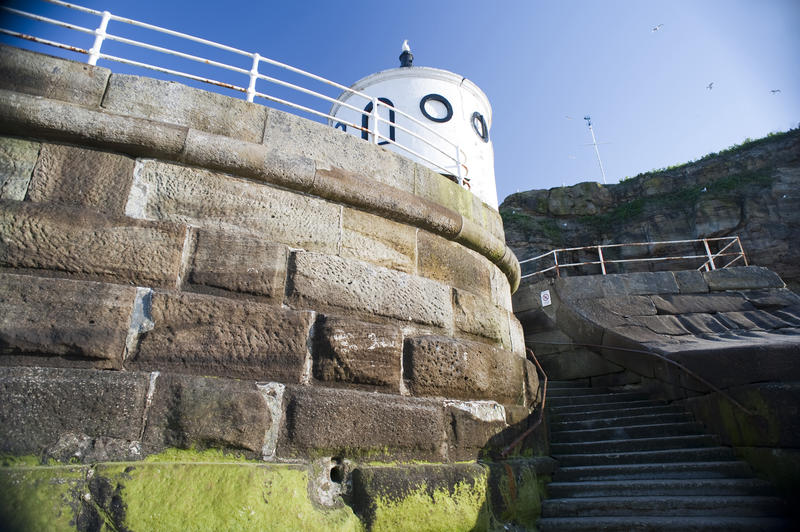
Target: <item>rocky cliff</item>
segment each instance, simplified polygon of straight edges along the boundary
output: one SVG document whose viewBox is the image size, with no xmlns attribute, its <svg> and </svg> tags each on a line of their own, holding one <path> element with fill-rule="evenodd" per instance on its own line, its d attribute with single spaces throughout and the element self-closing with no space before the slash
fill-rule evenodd
<svg viewBox="0 0 800 532">
<path fill-rule="evenodd" d="M 795 244 L 800 238 L 800 128 L 770 136 L 673 168 L 642 174 L 614 185 L 602 185 L 590 182 L 547 190 L 533 190 L 510 195 L 500 207 L 508 244 L 521 260 L 557 248 L 584 246 L 596 244 L 656 241 L 739 235 L 749 262 L 775 270 L 795 290 L 800 288 L 800 252 Z"/>
</svg>

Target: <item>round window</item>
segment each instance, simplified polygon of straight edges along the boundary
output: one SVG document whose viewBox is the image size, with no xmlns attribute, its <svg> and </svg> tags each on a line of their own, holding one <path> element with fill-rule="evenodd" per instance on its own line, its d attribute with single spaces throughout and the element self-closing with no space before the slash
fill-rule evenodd
<svg viewBox="0 0 800 532">
<path fill-rule="evenodd" d="M 444 97 L 438 94 L 428 94 L 421 99 L 420 104 L 420 109 L 423 115 L 430 120 L 435 122 L 442 123 L 449 121 L 453 115 L 453 108 L 449 101 Z"/>
</svg>

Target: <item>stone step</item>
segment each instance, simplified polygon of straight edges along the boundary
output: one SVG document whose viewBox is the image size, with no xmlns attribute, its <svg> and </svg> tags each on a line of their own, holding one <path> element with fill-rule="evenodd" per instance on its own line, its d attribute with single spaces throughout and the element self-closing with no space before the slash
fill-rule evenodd
<svg viewBox="0 0 800 532">
<path fill-rule="evenodd" d="M 584 381 L 568 381 L 548 380 L 548 391 L 553 389 L 572 388 L 586 388 L 588 384 Z"/>
<path fill-rule="evenodd" d="M 622 410 L 645 407 L 655 407 L 667 405 L 667 402 L 649 399 L 642 399 L 620 403 L 616 402 L 608 403 L 584 404 L 576 405 L 552 405 L 550 400 L 547 401 L 547 409 L 553 414 L 558 415 L 580 413 L 600 413 L 612 410 Z"/>
<path fill-rule="evenodd" d="M 705 447 L 707 448 L 683 449 L 674 449 L 650 451 L 626 452 L 613 452 L 590 454 L 553 455 L 561 467 L 567 467 L 622 464 L 640 464 L 696 461 L 701 462 L 718 462 L 737 459 L 729 447 Z"/>
<path fill-rule="evenodd" d="M 551 432 L 551 443 L 579 442 L 605 440 L 621 440 L 633 438 L 648 438 L 697 434 L 702 434 L 703 426 L 695 422 L 683 422 L 679 423 L 667 423 L 618 427 Z"/>
<path fill-rule="evenodd" d="M 731 517 L 736 516 L 759 517 L 782 517 L 786 512 L 786 503 L 781 498 L 765 496 L 648 496 L 644 497 L 600 497 L 549 499 L 542 502 L 542 517 L 636 516 L 704 516 L 719 515 Z"/>
<path fill-rule="evenodd" d="M 675 436 L 651 438 L 641 438 L 622 440 L 608 440 L 561 443 L 551 443 L 551 452 L 555 454 L 569 454 L 615 452 L 625 452 L 704 447 L 718 445 L 720 439 L 716 436 L 705 434 Z"/>
<path fill-rule="evenodd" d="M 606 393 L 571 396 L 563 396 L 549 397 L 547 403 L 552 408 L 575 405 L 597 405 L 613 403 L 627 403 L 640 400 L 649 400 L 649 396 L 642 392 L 620 392 L 618 393 Z"/>
<path fill-rule="evenodd" d="M 548 398 L 577 396 L 594 395 L 602 394 L 609 392 L 606 390 L 588 387 L 584 388 L 573 387 L 575 388 L 559 388 L 553 389 L 548 386 L 547 394 Z"/>
<path fill-rule="evenodd" d="M 537 525 L 539 532 L 595 532 L 599 531 L 610 532 L 783 532 L 790 530 L 788 521 L 779 518 L 739 517 L 713 516 L 681 517 L 643 517 L 639 516 L 625 517 L 565 517 L 540 519 Z"/>
<path fill-rule="evenodd" d="M 680 495 L 684 496 L 699 495 L 774 495 L 774 487 L 766 481 L 753 478 L 744 479 L 658 479 L 611 481 L 552 482 L 547 485 L 547 491 L 550 497 L 555 498 L 580 497 L 617 497 L 624 496 L 628 497 L 654 495 Z"/>
<path fill-rule="evenodd" d="M 605 465 L 566 467 L 561 467 L 554 475 L 553 480 L 557 482 L 586 481 L 615 480 L 678 479 L 708 479 L 731 478 L 752 478 L 752 471 L 746 463 L 739 461 L 697 462 Z"/>
<path fill-rule="evenodd" d="M 599 419 L 632 417 L 644 415 L 657 415 L 675 413 L 686 413 L 686 410 L 679 406 L 661 403 L 657 403 L 657 406 L 645 406 L 630 408 L 624 408 L 616 407 L 608 409 L 589 411 L 571 412 L 573 413 L 547 410 L 547 416 L 550 421 L 560 423 Z"/>
<path fill-rule="evenodd" d="M 624 426 L 643 425 L 663 423 L 692 422 L 695 418 L 690 414 L 686 412 L 679 413 L 652 414 L 622 417 L 613 417 L 567 422 L 561 420 L 551 425 L 550 429 L 552 433 L 564 431 L 617 427 Z"/>
</svg>

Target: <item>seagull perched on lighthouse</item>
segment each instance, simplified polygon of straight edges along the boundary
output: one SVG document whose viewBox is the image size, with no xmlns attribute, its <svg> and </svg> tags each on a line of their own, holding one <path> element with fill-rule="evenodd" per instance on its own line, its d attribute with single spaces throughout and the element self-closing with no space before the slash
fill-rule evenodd
<svg viewBox="0 0 800 532">
<path fill-rule="evenodd" d="M 401 67 L 411 67 L 413 63 L 413 55 L 411 52 L 409 44 L 407 39 L 403 41 L 402 48 L 402 52 L 399 58 L 401 63 Z"/>
<path fill-rule="evenodd" d="M 706 88 L 709 90 L 712 90 L 713 88 L 714 83 L 712 80 L 712 82 L 708 84 Z"/>
<path fill-rule="evenodd" d="M 411 52 L 410 47 L 406 38 L 403 42 L 402 47 L 402 52 Z"/>
<path fill-rule="evenodd" d="M 663 25 L 664 24 L 659 24 L 654 27 L 653 27 L 651 31 L 654 32 L 656 32 L 660 30 Z"/>
</svg>

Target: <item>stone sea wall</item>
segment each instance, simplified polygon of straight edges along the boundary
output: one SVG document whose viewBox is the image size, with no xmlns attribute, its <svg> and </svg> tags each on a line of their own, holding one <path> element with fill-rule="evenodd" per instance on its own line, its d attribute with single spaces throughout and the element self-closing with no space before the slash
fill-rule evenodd
<svg viewBox="0 0 800 532">
<path fill-rule="evenodd" d="M 72 486 L 51 510 L 82 530 L 131 525 L 129 519 L 115 517 L 114 503 L 131 511 L 143 503 L 136 491 L 143 477 L 166 494 L 175 489 L 172 478 L 160 478 L 141 461 L 147 457 L 172 463 L 174 475 L 223 482 L 202 466 L 177 467 L 195 458 L 170 459 L 174 451 L 234 453 L 238 460 L 261 461 L 261 469 L 227 463 L 232 475 L 266 475 L 275 486 L 297 486 L 280 501 L 307 501 L 316 510 L 338 507 L 360 484 L 362 496 L 350 502 L 359 520 L 354 527 L 372 526 L 379 508 L 399 503 L 416 489 L 426 498 L 453 497 L 466 481 L 475 510 L 471 527 L 489 514 L 478 512 L 501 493 L 488 487 L 491 470 L 448 472 L 455 461 L 473 461 L 506 445 L 527 427 L 529 413 L 540 402 L 538 374 L 525 355 L 522 329 L 511 310 L 511 293 L 519 284 L 520 266 L 505 242 L 500 214 L 448 179 L 383 149 L 316 123 L 255 104 L 169 82 L 112 73 L 106 69 L 0 46 L 0 452 L 4 455 L 3 491 L 35 497 L 48 485 Z M 357 483 L 371 474 L 369 462 L 429 461 L 445 480 L 423 475 L 412 488 L 393 492 L 382 482 Z M 537 461 L 521 466 L 534 494 L 538 494 Z M 90 482 L 97 470 L 80 464 L 107 463 L 102 485 Z M 335 527 L 333 520 L 311 525 L 299 518 L 290 526 Z M 140 515 L 157 515 L 167 507 L 157 505 Z M 37 466 L 51 463 L 51 477 Z"/>
<path fill-rule="evenodd" d="M 794 289 L 800 288 L 800 252 L 795 244 L 800 236 L 800 128 L 771 136 L 675 168 L 642 174 L 614 185 L 585 182 L 573 186 L 522 192 L 508 196 L 500 207 L 506 230 L 506 240 L 521 260 L 554 249 L 598 244 L 661 241 L 739 235 L 750 262 L 774 270 Z"/>
</svg>

